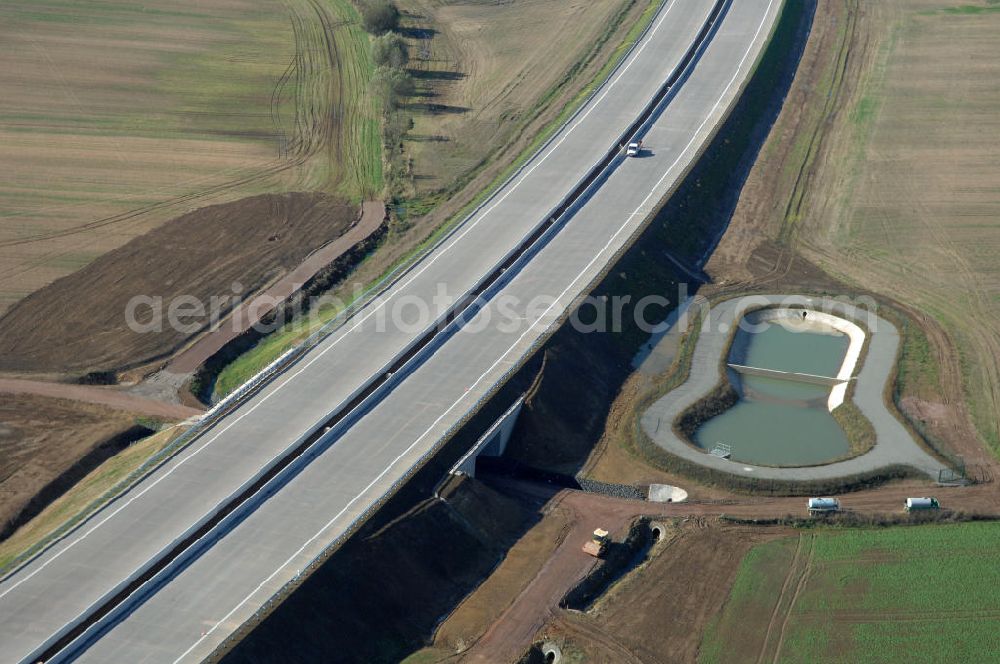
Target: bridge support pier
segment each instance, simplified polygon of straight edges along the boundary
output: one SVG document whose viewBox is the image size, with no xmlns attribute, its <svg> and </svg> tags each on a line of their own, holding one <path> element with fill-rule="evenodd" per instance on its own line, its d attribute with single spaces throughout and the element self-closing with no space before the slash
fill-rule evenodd
<svg viewBox="0 0 1000 664">
<path fill-rule="evenodd" d="M 512 405 L 497 421 L 493 423 L 470 450 L 451 469 L 451 474 L 464 474 L 470 477 L 475 477 L 476 465 L 476 459 L 481 455 L 497 457 L 502 455 L 506 448 L 525 398 L 522 394 Z"/>
</svg>

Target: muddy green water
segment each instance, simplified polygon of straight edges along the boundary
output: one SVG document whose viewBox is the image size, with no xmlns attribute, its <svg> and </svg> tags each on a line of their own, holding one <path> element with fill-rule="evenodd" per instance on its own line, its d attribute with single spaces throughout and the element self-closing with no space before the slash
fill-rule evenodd
<svg viewBox="0 0 1000 664">
<path fill-rule="evenodd" d="M 695 434 L 695 443 L 709 451 L 719 443 L 731 445 L 733 461 L 772 466 L 796 466 L 820 464 L 845 455 L 850 449 L 844 432 L 826 408 L 830 388 L 786 379 L 740 375 L 730 370 L 730 379 L 742 398 L 733 408 L 703 424 Z M 729 358 L 730 363 L 762 368 L 827 376 L 836 376 L 850 342 L 847 336 L 839 333 L 795 332 L 773 323 L 756 332 L 739 331 L 734 339 Z"/>
</svg>

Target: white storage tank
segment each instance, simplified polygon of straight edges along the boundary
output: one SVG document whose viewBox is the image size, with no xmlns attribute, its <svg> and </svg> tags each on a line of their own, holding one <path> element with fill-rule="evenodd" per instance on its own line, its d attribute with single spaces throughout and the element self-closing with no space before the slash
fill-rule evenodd
<svg viewBox="0 0 1000 664">
<path fill-rule="evenodd" d="M 824 498 L 816 497 L 808 499 L 808 510 L 811 512 L 825 512 L 838 511 L 840 508 L 839 500 L 835 498 Z"/>
<path fill-rule="evenodd" d="M 905 511 L 934 509 L 938 509 L 940 506 L 937 500 L 932 497 L 911 497 L 906 499 L 905 504 Z"/>
</svg>

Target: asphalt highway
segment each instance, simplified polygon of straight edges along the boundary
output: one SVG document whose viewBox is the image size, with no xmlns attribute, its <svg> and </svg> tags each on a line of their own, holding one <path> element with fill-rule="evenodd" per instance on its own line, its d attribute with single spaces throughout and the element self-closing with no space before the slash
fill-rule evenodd
<svg viewBox="0 0 1000 664">
<path fill-rule="evenodd" d="M 392 489 L 536 346 L 572 303 L 626 245 L 655 204 L 682 177 L 738 95 L 779 11 L 780 0 L 741 0 L 733 4 L 692 73 L 647 134 L 648 155 L 618 163 L 605 182 L 524 268 L 515 271 L 471 323 L 437 343 L 436 351 L 404 377 L 390 393 L 270 497 L 172 577 L 163 579 L 138 607 L 96 639 L 87 639 L 83 659 L 95 661 L 173 661 L 202 659 Z M 448 284 L 444 305 L 470 288 L 541 222 L 628 126 L 674 69 L 715 4 L 709 0 L 673 0 L 661 11 L 648 35 L 608 83 L 553 141 L 446 243 L 407 274 L 383 298 L 359 314 L 251 400 L 127 494 L 90 518 L 84 525 L 0 583 L 0 660 L 24 661 L 196 525 L 351 396 L 425 330 L 381 324 L 379 314 L 406 300 L 432 302 L 440 284 Z M 538 294 L 552 295 L 549 306 L 515 312 L 521 325 L 499 326 L 500 315 L 484 320 L 501 305 L 501 295 L 515 296 L 522 305 Z"/>
</svg>

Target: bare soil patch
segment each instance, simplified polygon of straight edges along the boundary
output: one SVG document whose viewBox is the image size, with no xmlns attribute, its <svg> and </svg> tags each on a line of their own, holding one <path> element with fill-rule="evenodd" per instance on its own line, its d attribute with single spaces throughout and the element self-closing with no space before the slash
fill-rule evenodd
<svg viewBox="0 0 1000 664">
<path fill-rule="evenodd" d="M 208 309 L 213 296 L 232 305 L 234 294 L 253 293 L 300 264 L 312 251 L 344 234 L 358 218 L 358 208 L 329 195 L 293 193 L 258 196 L 200 209 L 180 217 L 99 258 L 82 269 L 27 297 L 0 319 L 0 370 L 19 372 L 63 372 L 79 374 L 96 371 L 114 371 L 146 363 L 176 351 L 209 322 L 208 313 L 182 321 L 195 327 L 187 332 L 172 328 L 167 321 L 167 305 L 178 296 L 191 296 Z M 126 308 L 135 295 L 162 299 L 164 316 L 161 330 L 143 333 L 132 332 L 127 323 Z M 153 313 L 149 307 L 141 307 L 136 318 L 141 322 L 152 322 Z"/>
<path fill-rule="evenodd" d="M 229 320 L 205 335 L 170 361 L 165 370 L 177 374 L 185 374 L 193 372 L 230 342 L 264 320 L 297 293 L 319 273 L 366 240 L 375 240 L 369 237 L 384 224 L 386 211 L 383 204 L 374 200 L 363 203 L 359 220 L 348 228 L 341 236 L 315 251 L 305 260 L 252 299 L 244 301 L 231 312 Z"/>
</svg>

